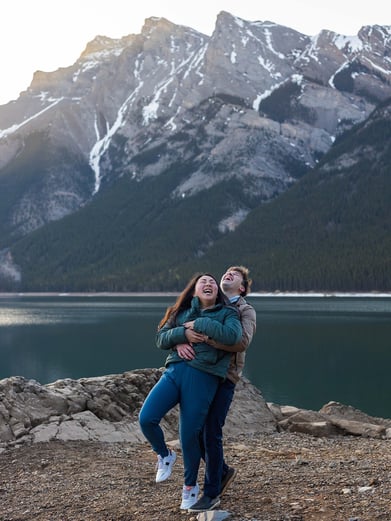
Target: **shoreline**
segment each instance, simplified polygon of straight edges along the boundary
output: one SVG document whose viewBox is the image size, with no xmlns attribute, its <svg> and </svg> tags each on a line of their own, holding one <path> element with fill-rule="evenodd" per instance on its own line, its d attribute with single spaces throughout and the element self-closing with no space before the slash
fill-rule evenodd
<svg viewBox="0 0 391 521">
<path fill-rule="evenodd" d="M 29 297 L 119 297 L 167 297 L 178 296 L 180 292 L 8 292 L 0 292 L 0 298 Z M 250 298 L 259 298 L 270 297 L 274 298 L 289 297 L 324 298 L 391 298 L 391 292 L 382 292 L 378 291 L 368 292 L 340 292 L 336 291 L 300 292 L 282 292 L 277 291 L 273 292 L 253 292 L 246 295 Z"/>
</svg>

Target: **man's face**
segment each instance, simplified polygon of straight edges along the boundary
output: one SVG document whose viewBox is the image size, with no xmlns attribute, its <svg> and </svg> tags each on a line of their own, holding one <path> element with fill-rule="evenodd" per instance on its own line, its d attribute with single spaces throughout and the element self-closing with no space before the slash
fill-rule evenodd
<svg viewBox="0 0 391 521">
<path fill-rule="evenodd" d="M 229 291 L 230 293 L 234 293 L 241 294 L 242 291 L 244 291 L 243 280 L 243 276 L 239 271 L 233 270 L 227 270 L 223 275 L 221 279 L 220 286 L 223 292 Z"/>
</svg>

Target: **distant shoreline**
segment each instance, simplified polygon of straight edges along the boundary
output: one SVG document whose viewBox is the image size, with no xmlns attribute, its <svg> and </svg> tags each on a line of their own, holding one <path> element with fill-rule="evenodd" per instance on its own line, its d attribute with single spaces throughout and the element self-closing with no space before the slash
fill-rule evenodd
<svg viewBox="0 0 391 521">
<path fill-rule="evenodd" d="M 0 298 L 13 297 L 136 297 L 149 296 L 153 297 L 160 296 L 175 296 L 179 295 L 179 292 L 110 292 L 63 292 L 17 292 L 19 293 L 13 292 L 15 293 L 0 293 Z"/>
<path fill-rule="evenodd" d="M 109 297 L 167 297 L 178 296 L 180 292 L 93 292 L 95 293 L 87 292 L 18 292 L 0 293 L 0 298 L 23 297 Z M 253 292 L 247 296 L 251 298 L 264 297 L 305 297 L 328 298 L 352 297 L 353 298 L 391 298 L 391 292 L 325 292 L 276 292 Z"/>
</svg>

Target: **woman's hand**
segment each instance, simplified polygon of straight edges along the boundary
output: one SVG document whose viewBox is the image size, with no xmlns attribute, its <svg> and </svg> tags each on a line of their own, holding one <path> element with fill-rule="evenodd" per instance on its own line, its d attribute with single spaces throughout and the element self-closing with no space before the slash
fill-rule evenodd
<svg viewBox="0 0 391 521">
<path fill-rule="evenodd" d="M 205 342 L 207 338 L 206 335 L 197 332 L 190 328 L 186 328 L 185 333 L 186 338 L 190 344 L 195 343 Z"/>
<path fill-rule="evenodd" d="M 195 358 L 195 352 L 193 348 L 190 344 L 178 344 L 176 347 L 177 352 L 180 357 L 186 360 L 191 360 Z"/>
<path fill-rule="evenodd" d="M 194 330 L 194 325 L 195 321 L 193 320 L 194 321 L 190 321 L 186 322 L 183 324 L 186 329 L 189 329 Z"/>
</svg>

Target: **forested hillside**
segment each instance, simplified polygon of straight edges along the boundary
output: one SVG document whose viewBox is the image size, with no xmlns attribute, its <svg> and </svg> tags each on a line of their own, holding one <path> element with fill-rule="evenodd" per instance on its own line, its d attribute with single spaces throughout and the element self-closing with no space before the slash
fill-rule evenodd
<svg viewBox="0 0 391 521">
<path fill-rule="evenodd" d="M 207 258 L 214 264 L 220 259 L 241 260 L 251 266 L 257 289 L 274 290 L 327 290 L 356 291 L 391 290 L 391 134 L 390 101 L 378 108 L 367 122 L 347 133 L 330 151 L 318 167 L 276 200 L 255 210 L 241 227 L 230 235 L 229 240 L 223 240 L 214 245 Z"/>
<path fill-rule="evenodd" d="M 235 182 L 227 182 L 192 197 L 191 203 L 170 198 L 169 194 L 181 175 L 181 170 L 172 170 L 163 176 L 142 180 L 136 189 L 129 190 L 126 177 L 78 213 L 50 225 L 19 241 L 13 250 L 16 263 L 22 265 L 29 283 L 22 284 L 23 290 L 96 291 L 155 291 L 180 289 L 192 272 L 207 270 L 220 274 L 229 263 L 244 263 L 250 267 L 254 281 L 253 290 L 284 291 L 372 291 L 391 290 L 391 130 L 390 101 L 381 105 L 366 122 L 354 128 L 335 144 L 316 169 L 304 176 L 290 189 L 274 200 L 254 209 L 243 223 L 220 239 L 216 227 L 225 209 L 234 203 L 237 189 Z M 206 231 L 209 239 L 203 249 L 198 246 Z"/>
</svg>

